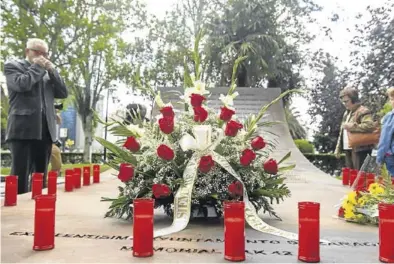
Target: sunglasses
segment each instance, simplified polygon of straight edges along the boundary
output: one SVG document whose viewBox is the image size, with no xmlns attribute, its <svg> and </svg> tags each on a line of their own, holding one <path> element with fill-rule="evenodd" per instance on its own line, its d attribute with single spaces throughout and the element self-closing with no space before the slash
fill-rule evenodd
<svg viewBox="0 0 394 264">
<path fill-rule="evenodd" d="M 29 48 L 29 50 L 31 50 L 35 52 L 40 55 L 45 56 L 43 57 L 48 57 L 49 55 L 49 53 L 45 52 L 35 49 Z"/>
</svg>

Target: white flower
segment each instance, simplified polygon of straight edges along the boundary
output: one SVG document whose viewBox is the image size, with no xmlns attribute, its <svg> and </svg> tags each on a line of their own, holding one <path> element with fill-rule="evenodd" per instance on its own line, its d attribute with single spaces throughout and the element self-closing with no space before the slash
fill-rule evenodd
<svg viewBox="0 0 394 264">
<path fill-rule="evenodd" d="M 158 93 L 155 98 L 155 101 L 159 108 L 161 108 L 165 106 L 165 105 L 160 95 L 160 91 L 158 91 Z"/>
<path fill-rule="evenodd" d="M 144 134 L 144 129 L 139 127 L 138 125 L 131 124 L 126 127 L 132 132 L 132 133 L 136 135 L 136 137 L 142 137 Z"/>
<path fill-rule="evenodd" d="M 191 102 L 191 98 L 189 97 L 193 94 L 195 94 L 204 95 L 209 93 L 205 88 L 206 84 L 200 81 L 195 81 L 194 83 L 194 87 L 188 88 L 186 88 L 183 96 L 180 96 L 180 98 L 190 105 Z"/>
<path fill-rule="evenodd" d="M 200 81 L 195 81 L 194 84 L 195 93 L 202 95 L 203 95 L 207 92 L 205 88 L 206 85 L 204 85 L 206 84 Z"/>
<path fill-rule="evenodd" d="M 223 104 L 227 107 L 228 106 L 233 106 L 233 101 L 235 97 L 239 95 L 239 93 L 237 92 L 233 93 L 232 95 L 228 95 L 224 96 L 223 94 L 220 95 L 219 100 L 221 100 Z"/>
</svg>

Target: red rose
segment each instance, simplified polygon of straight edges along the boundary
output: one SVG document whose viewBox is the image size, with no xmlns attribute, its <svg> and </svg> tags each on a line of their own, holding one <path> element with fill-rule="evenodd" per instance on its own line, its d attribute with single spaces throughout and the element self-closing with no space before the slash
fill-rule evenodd
<svg viewBox="0 0 394 264">
<path fill-rule="evenodd" d="M 254 150 L 259 150 L 265 147 L 266 145 L 266 144 L 263 138 L 259 136 L 256 137 L 252 140 L 251 145 Z"/>
<path fill-rule="evenodd" d="M 252 161 L 256 158 L 256 154 L 251 150 L 250 149 L 246 149 L 242 152 L 242 156 L 240 158 L 240 163 L 244 166 L 249 166 Z"/>
<path fill-rule="evenodd" d="M 153 194 L 156 199 L 169 196 L 171 192 L 170 188 L 167 185 L 163 184 L 153 184 L 152 189 Z"/>
<path fill-rule="evenodd" d="M 208 115 L 208 113 L 203 107 L 199 106 L 193 108 L 194 112 L 194 121 L 199 122 L 203 122 L 207 119 Z"/>
<path fill-rule="evenodd" d="M 171 117 L 164 117 L 160 119 L 159 120 L 159 125 L 160 129 L 163 133 L 168 134 L 172 133 L 174 129 L 174 119 Z"/>
<path fill-rule="evenodd" d="M 242 196 L 243 194 L 243 187 L 241 183 L 242 182 L 237 181 L 233 183 L 228 186 L 228 190 L 230 194 L 230 195 L 235 196 Z"/>
<path fill-rule="evenodd" d="M 160 158 L 165 160 L 168 161 L 172 160 L 174 157 L 174 151 L 169 147 L 163 144 L 161 144 L 157 149 L 157 154 Z"/>
<path fill-rule="evenodd" d="M 276 161 L 272 159 L 270 159 L 266 161 L 263 166 L 265 171 L 266 172 L 270 174 L 277 174 L 278 172 L 278 166 Z"/>
<path fill-rule="evenodd" d="M 134 137 L 130 136 L 132 137 L 128 137 L 123 146 L 124 147 L 129 150 L 133 152 L 135 152 L 139 151 L 140 147 L 140 145 L 137 140 Z"/>
<path fill-rule="evenodd" d="M 199 165 L 198 167 L 200 171 L 204 173 L 208 173 L 214 165 L 215 164 L 212 158 L 212 156 L 208 155 L 206 156 L 202 156 L 200 160 Z"/>
<path fill-rule="evenodd" d="M 206 98 L 204 96 L 197 94 L 192 93 L 190 97 L 191 99 L 191 105 L 194 107 L 201 107 L 201 106 L 203 102 Z"/>
<path fill-rule="evenodd" d="M 237 134 L 239 130 L 243 128 L 243 125 L 235 121 L 231 120 L 227 123 L 225 130 L 225 135 L 228 136 L 235 137 Z"/>
<path fill-rule="evenodd" d="M 132 179 L 134 175 L 134 169 L 132 165 L 131 164 L 123 163 L 119 165 L 121 166 L 120 167 L 119 170 L 118 179 L 122 181 L 122 182 L 126 182 Z"/>
<path fill-rule="evenodd" d="M 166 106 L 160 109 L 161 114 L 162 112 L 163 117 L 169 117 L 173 118 L 175 115 L 172 107 L 170 106 Z"/>
<path fill-rule="evenodd" d="M 227 122 L 228 121 L 230 120 L 235 113 L 235 111 L 224 106 L 225 107 L 221 107 L 220 119 Z"/>
</svg>

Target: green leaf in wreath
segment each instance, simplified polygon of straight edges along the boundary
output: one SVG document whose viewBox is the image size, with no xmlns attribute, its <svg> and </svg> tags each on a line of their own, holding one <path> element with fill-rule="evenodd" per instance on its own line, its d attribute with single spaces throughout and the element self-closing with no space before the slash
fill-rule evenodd
<svg viewBox="0 0 394 264">
<path fill-rule="evenodd" d="M 291 151 L 289 151 L 278 163 L 278 165 L 285 161 L 289 158 L 290 158 L 291 154 Z"/>
<path fill-rule="evenodd" d="M 294 164 L 284 167 L 279 168 L 279 170 L 277 171 L 282 172 L 294 169 L 296 166 L 296 164 Z"/>
<path fill-rule="evenodd" d="M 135 157 L 128 151 L 127 151 L 112 143 L 100 137 L 95 137 L 96 140 L 102 145 L 117 156 L 118 157 L 126 162 L 131 164 L 134 166 L 138 165 L 137 164 L 137 161 Z"/>
</svg>

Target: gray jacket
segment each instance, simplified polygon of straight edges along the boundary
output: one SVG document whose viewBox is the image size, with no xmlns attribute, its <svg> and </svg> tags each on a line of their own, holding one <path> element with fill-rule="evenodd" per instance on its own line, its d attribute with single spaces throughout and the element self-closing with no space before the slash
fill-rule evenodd
<svg viewBox="0 0 394 264">
<path fill-rule="evenodd" d="M 40 140 L 42 137 L 42 102 L 45 102 L 47 122 L 52 141 L 55 142 L 56 138 L 56 121 L 54 103 L 54 98 L 67 98 L 68 92 L 64 82 L 56 70 L 51 73 L 47 73 L 46 69 L 37 64 L 31 64 L 26 60 L 16 60 L 5 63 L 4 67 L 4 72 L 6 79 L 7 87 L 9 94 L 9 113 L 7 124 L 6 141 L 17 139 L 18 140 Z M 42 100 L 42 93 L 44 96 L 44 100 Z"/>
</svg>

